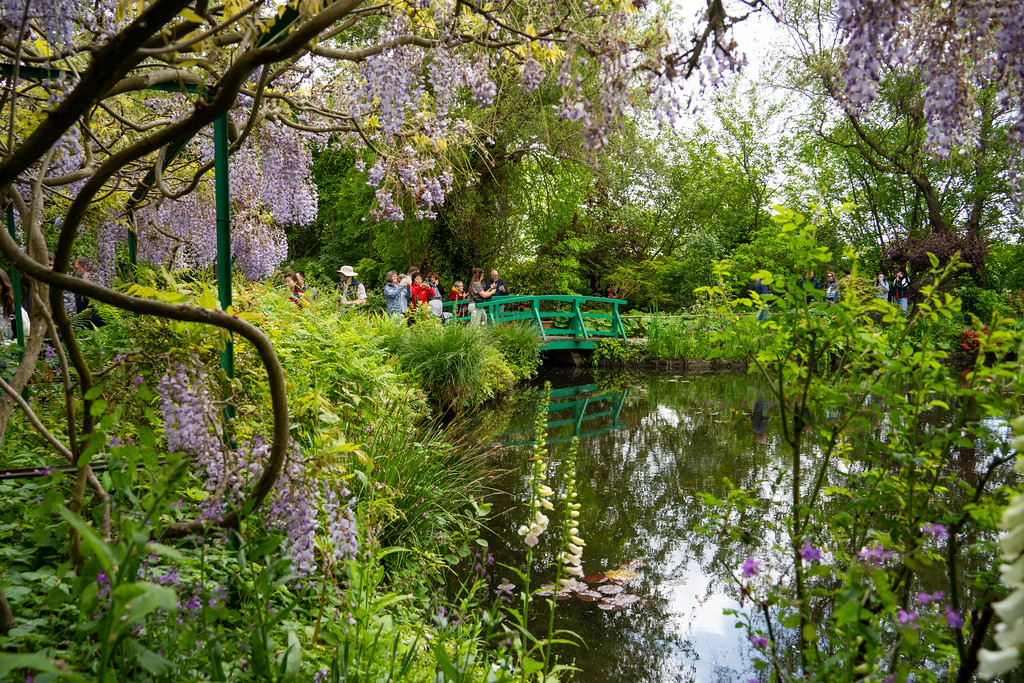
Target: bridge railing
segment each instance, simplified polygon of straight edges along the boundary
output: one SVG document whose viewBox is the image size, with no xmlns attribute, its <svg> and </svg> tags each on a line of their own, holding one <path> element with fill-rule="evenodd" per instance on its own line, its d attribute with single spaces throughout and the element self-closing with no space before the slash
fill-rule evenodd
<svg viewBox="0 0 1024 683">
<path fill-rule="evenodd" d="M 526 321 L 536 324 L 544 341 L 550 336 L 569 337 L 584 340 L 606 337 L 627 339 L 618 308 L 628 302 L 624 300 L 597 297 L 560 295 L 544 295 L 540 296 L 510 296 L 496 297 L 476 306 L 486 311 L 488 324 L 498 324 L 520 321 Z M 444 302 L 445 309 L 453 313 L 453 320 L 468 321 L 470 316 L 457 317 L 457 307 L 467 302 Z M 609 320 L 611 329 L 598 329 L 598 320 Z M 604 313 L 584 309 L 587 305 L 605 307 Z M 568 320 L 568 327 L 553 327 L 556 320 Z"/>
</svg>

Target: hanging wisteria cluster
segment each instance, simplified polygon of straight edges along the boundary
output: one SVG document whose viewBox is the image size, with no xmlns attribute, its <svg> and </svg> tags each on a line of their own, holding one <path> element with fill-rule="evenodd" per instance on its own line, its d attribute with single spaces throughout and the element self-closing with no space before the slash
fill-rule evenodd
<svg viewBox="0 0 1024 683">
<path fill-rule="evenodd" d="M 229 506 L 243 504 L 246 493 L 263 472 L 265 462 L 270 454 L 269 447 L 258 435 L 231 448 L 224 441 L 216 405 L 208 388 L 209 378 L 200 365 L 177 363 L 162 376 L 157 386 L 168 451 L 187 454 L 195 457 L 195 469 L 202 479 L 202 486 L 210 495 L 201 507 L 203 516 L 212 521 L 218 520 Z M 293 559 L 293 571 L 299 576 L 309 576 L 317 566 L 318 537 L 322 556 L 331 562 L 341 562 L 354 558 L 358 546 L 354 498 L 339 476 L 331 477 L 322 469 L 315 472 L 294 445 L 291 455 L 286 461 L 266 514 L 268 528 L 284 534 L 283 550 Z"/>
<path fill-rule="evenodd" d="M 264 280 L 287 258 L 287 240 L 282 224 L 306 225 L 316 219 L 317 195 L 310 176 L 312 160 L 307 134 L 281 122 L 268 122 L 230 158 L 229 181 L 231 192 L 231 249 L 236 265 L 248 280 Z M 136 213 L 140 258 L 176 270 L 201 268 L 211 266 L 216 260 L 216 210 L 212 178 L 204 178 L 195 191 L 175 199 L 160 199 Z M 112 271 L 113 249 L 107 248 L 98 257 L 105 271 Z M 213 155 L 207 138 L 197 138 L 196 148 L 202 158 Z"/>
<path fill-rule="evenodd" d="M 298 447 L 294 446 L 278 480 L 279 484 L 267 515 L 269 529 L 283 533 L 284 537 L 283 549 L 293 560 L 292 571 L 301 577 L 309 576 L 317 567 L 318 537 L 323 545 L 321 549 L 324 557 L 334 563 L 354 558 L 358 547 L 355 510 L 355 500 L 339 478 L 332 477 L 322 470 L 314 473 L 309 463 L 301 456 Z"/>
<path fill-rule="evenodd" d="M 922 82 L 927 147 L 938 156 L 946 157 L 958 149 L 976 144 L 981 113 L 976 97 L 982 89 L 996 87 L 998 106 L 1007 113 L 1009 143 L 1018 150 L 1011 176 L 1018 200 L 1024 200 L 1024 185 L 1020 183 L 1021 150 L 1024 146 L 1024 13 L 1018 0 L 966 0 L 954 3 L 934 3 L 917 0 L 894 2 L 887 0 L 840 0 L 837 7 L 839 28 L 845 37 L 845 58 L 843 76 L 847 107 L 856 114 L 872 104 L 887 70 L 895 67 L 919 75 Z"/>
</svg>

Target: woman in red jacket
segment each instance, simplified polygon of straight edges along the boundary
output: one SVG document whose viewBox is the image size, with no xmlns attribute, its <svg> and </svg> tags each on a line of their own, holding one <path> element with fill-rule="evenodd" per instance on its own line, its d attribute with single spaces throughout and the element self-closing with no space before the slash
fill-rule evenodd
<svg viewBox="0 0 1024 683">
<path fill-rule="evenodd" d="M 428 301 L 434 296 L 434 290 L 429 284 L 425 282 L 421 272 L 415 272 L 412 276 L 411 295 L 409 309 L 417 309 L 421 305 L 426 305 L 429 307 Z"/>
</svg>

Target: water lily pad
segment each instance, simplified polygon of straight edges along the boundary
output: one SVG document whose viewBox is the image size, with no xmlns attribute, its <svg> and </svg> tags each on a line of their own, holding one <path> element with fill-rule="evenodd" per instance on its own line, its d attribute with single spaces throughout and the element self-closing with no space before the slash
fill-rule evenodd
<svg viewBox="0 0 1024 683">
<path fill-rule="evenodd" d="M 536 595 L 546 597 L 551 596 L 553 593 L 555 588 L 554 584 L 549 583 L 541 585 L 539 590 L 536 593 Z"/>
<path fill-rule="evenodd" d="M 608 581 L 608 577 L 603 574 L 590 574 L 592 575 L 587 575 L 582 578 L 583 581 L 588 584 L 596 584 L 603 583 Z"/>
<path fill-rule="evenodd" d="M 579 592 L 589 590 L 589 586 L 585 583 L 584 583 L 571 578 L 567 579 L 564 579 L 562 585 L 562 590 L 566 590 L 572 592 Z"/>
<path fill-rule="evenodd" d="M 621 585 L 613 584 L 608 584 L 604 585 L 600 585 L 597 589 L 601 594 L 608 595 L 615 595 L 622 592 L 624 589 Z"/>
<path fill-rule="evenodd" d="M 626 563 L 621 563 L 619 566 L 620 569 L 633 571 L 638 568 L 643 567 L 647 565 L 646 561 L 638 558 L 630 561 Z"/>
<path fill-rule="evenodd" d="M 609 599 L 605 599 L 598 603 L 598 607 L 603 610 L 608 611 L 614 611 L 622 608 L 620 607 L 622 606 L 612 603 Z"/>
<path fill-rule="evenodd" d="M 639 595 L 622 593 L 612 598 L 604 598 L 619 606 L 627 606 L 640 600 Z"/>
<path fill-rule="evenodd" d="M 576 593 L 576 597 L 583 601 L 588 602 L 592 602 L 603 598 L 602 594 L 595 591 L 583 591 Z"/>
<path fill-rule="evenodd" d="M 605 573 L 607 577 L 612 580 L 622 582 L 626 582 L 640 577 L 635 571 L 624 569 L 619 570 L 611 570 Z"/>
</svg>

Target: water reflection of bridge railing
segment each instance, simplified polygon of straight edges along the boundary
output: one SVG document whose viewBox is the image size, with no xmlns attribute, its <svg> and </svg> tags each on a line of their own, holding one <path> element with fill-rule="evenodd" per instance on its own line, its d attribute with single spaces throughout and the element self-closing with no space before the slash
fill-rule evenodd
<svg viewBox="0 0 1024 683">
<path fill-rule="evenodd" d="M 626 425 L 620 421 L 620 415 L 629 391 L 624 389 L 595 394 L 597 387 L 593 384 L 557 389 L 552 389 L 548 409 L 548 434 L 572 425 L 573 434 L 552 437 L 547 439 L 548 443 L 568 442 L 574 437 L 585 438 L 611 432 Z M 611 424 L 587 431 L 586 427 L 590 426 L 595 420 L 611 417 Z M 536 441 L 505 441 L 501 442 L 503 446 L 532 446 Z M 554 420 L 550 418 L 551 414 L 569 410 L 572 416 Z M 598 404 L 611 400 L 611 407 L 603 410 L 598 409 Z"/>
</svg>

